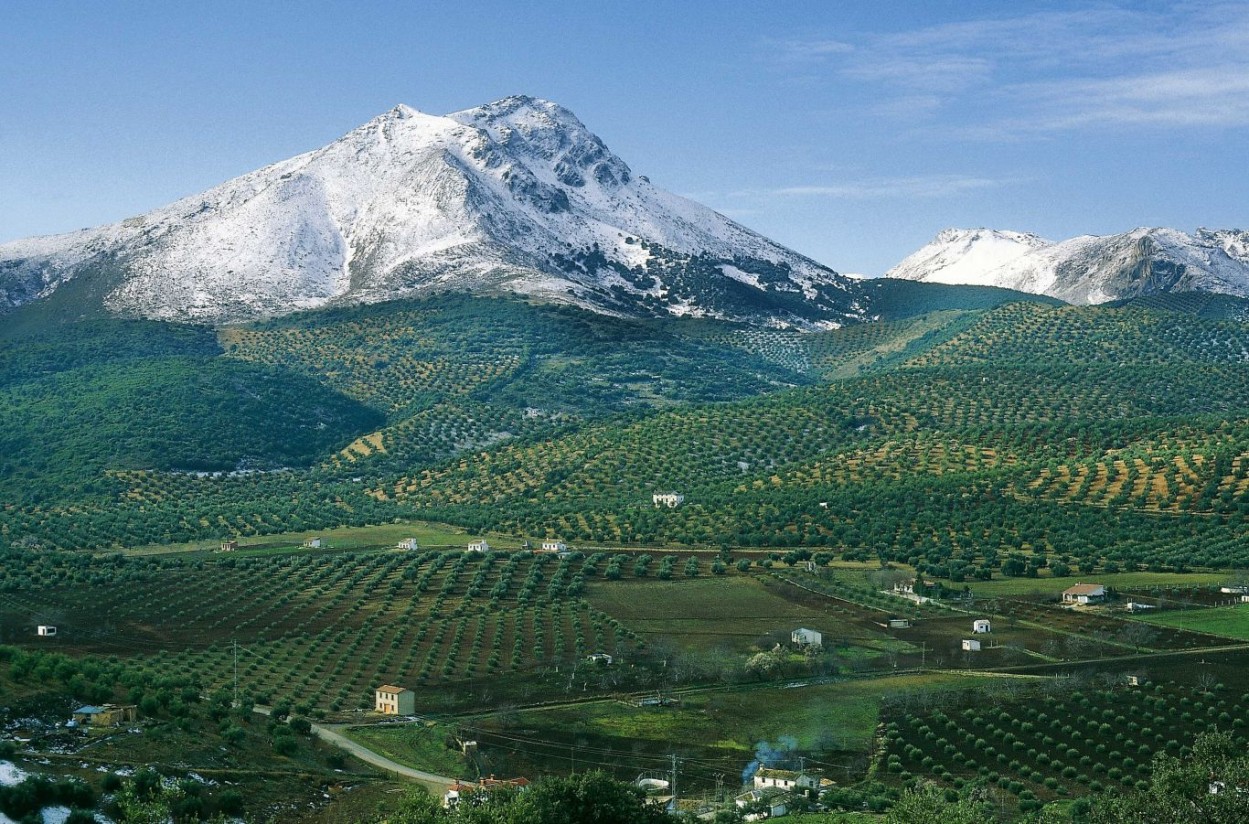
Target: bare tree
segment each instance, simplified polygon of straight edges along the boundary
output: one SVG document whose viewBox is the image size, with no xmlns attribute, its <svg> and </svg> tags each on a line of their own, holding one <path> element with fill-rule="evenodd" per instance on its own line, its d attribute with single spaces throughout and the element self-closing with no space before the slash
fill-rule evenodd
<svg viewBox="0 0 1249 824">
<path fill-rule="evenodd" d="M 1147 647 L 1158 637 L 1158 632 L 1148 625 L 1138 621 L 1134 621 L 1122 629 L 1119 634 L 1120 640 L 1133 646 L 1138 652 Z"/>
</svg>

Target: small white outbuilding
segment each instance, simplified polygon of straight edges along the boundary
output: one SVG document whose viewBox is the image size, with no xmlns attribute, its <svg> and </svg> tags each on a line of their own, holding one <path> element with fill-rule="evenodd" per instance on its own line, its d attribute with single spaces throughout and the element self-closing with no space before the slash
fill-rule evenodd
<svg viewBox="0 0 1249 824">
<path fill-rule="evenodd" d="M 822 646 L 822 634 L 816 630 L 805 628 L 799 628 L 791 631 L 791 644 L 802 647 L 809 646 Z"/>
<path fill-rule="evenodd" d="M 991 631 L 991 622 L 987 619 L 978 619 L 973 622 L 973 632 L 977 634 L 990 633 Z"/>
<path fill-rule="evenodd" d="M 971 639 L 964 639 L 962 642 L 962 649 L 965 651 L 981 651 L 981 643 L 979 640 Z"/>
</svg>

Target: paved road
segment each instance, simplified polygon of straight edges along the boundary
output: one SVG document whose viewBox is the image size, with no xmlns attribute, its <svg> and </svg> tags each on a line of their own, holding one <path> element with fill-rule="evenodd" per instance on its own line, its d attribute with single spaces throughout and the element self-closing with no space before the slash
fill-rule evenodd
<svg viewBox="0 0 1249 824">
<path fill-rule="evenodd" d="M 312 733 L 319 739 L 342 749 L 359 759 L 393 774 L 419 781 L 442 792 L 452 784 L 457 783 L 458 779 L 434 774 L 406 766 L 373 751 L 341 734 L 338 730 L 349 725 L 325 726 L 313 723 L 311 727 Z M 255 706 L 254 711 L 268 716 L 271 711 L 269 707 Z"/>
</svg>

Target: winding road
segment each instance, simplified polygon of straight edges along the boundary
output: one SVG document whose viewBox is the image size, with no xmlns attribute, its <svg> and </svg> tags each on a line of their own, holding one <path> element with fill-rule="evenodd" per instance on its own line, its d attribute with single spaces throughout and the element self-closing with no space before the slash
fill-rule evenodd
<svg viewBox="0 0 1249 824">
<path fill-rule="evenodd" d="M 321 740 L 344 750 L 358 759 L 395 775 L 416 780 L 432 789 L 436 788 L 440 794 L 453 784 L 458 783 L 460 779 L 438 775 L 401 764 L 366 747 L 350 739 L 338 731 L 351 725 L 334 725 L 330 726 L 311 723 L 311 732 Z M 267 716 L 271 714 L 271 707 L 255 706 L 254 711 Z"/>
</svg>

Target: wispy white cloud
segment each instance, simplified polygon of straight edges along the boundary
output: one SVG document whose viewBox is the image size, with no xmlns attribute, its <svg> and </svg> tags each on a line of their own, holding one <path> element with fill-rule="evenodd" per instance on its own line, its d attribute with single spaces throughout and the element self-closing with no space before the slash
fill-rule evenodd
<svg viewBox="0 0 1249 824">
<path fill-rule="evenodd" d="M 822 61 L 831 56 L 848 54 L 855 52 L 855 46 L 845 42 L 834 40 L 792 40 L 772 44 L 774 48 L 773 52 L 780 60 L 793 63 L 816 62 Z"/>
<path fill-rule="evenodd" d="M 859 81 L 884 84 L 916 92 L 955 93 L 984 83 L 990 80 L 993 70 L 993 62 L 984 58 L 964 55 L 942 55 L 914 58 L 899 56 L 886 60 L 879 59 L 859 60 L 845 67 L 842 72 L 845 77 Z"/>
<path fill-rule="evenodd" d="M 863 179 L 827 185 L 802 185 L 761 189 L 744 190 L 732 193 L 732 197 L 810 197 L 842 199 L 846 200 L 915 198 L 944 198 L 981 190 L 993 189 L 1023 182 L 1019 179 L 994 178 L 954 175 L 925 175 L 921 176 Z"/>
<path fill-rule="evenodd" d="M 1033 98 L 1033 112 L 1044 117 L 1044 127 L 1052 129 L 1072 128 L 1094 124 L 1148 124 L 1183 127 L 1249 125 L 1249 65 L 1185 69 L 1102 79 L 1077 79 L 1018 85 L 1014 89 Z"/>
<path fill-rule="evenodd" d="M 1107 6 L 1090 9 L 1031 13 L 957 22 L 907 30 L 774 44 L 773 52 L 781 65 L 803 64 L 803 72 L 821 71 L 827 83 L 848 84 L 875 101 L 863 107 L 866 114 L 904 121 L 920 120 L 943 126 L 948 133 L 969 137 L 1015 137 L 1086 128 L 1125 125 L 1164 127 L 1249 127 L 1249 2 L 1224 3 L 1180 3 L 1147 9 Z"/>
</svg>

